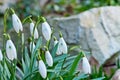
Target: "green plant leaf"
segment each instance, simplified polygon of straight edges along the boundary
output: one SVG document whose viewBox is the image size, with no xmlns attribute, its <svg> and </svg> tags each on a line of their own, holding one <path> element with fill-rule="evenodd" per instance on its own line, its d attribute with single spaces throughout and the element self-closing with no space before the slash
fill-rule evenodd
<svg viewBox="0 0 120 80">
<path fill-rule="evenodd" d="M 24 51 L 25 59 L 25 63 L 27 67 L 28 68 L 30 64 L 30 56 L 29 58 L 27 47 L 25 47 L 25 53 Z"/>
<path fill-rule="evenodd" d="M 17 72 L 16 77 L 20 79 L 21 80 L 23 78 L 24 74 L 22 70 L 18 67 L 16 65 L 16 69 L 18 73 Z"/>
<path fill-rule="evenodd" d="M 27 69 L 24 61 L 22 57 L 22 64 L 23 72 L 26 73 L 26 69 Z"/>
<path fill-rule="evenodd" d="M 36 65 L 34 65 L 36 61 L 35 60 L 37 60 L 35 59 L 37 57 L 37 53 L 39 53 L 37 52 L 40 48 L 42 44 L 42 37 L 39 38 L 37 42 L 34 50 L 31 57 L 31 69 L 33 69 Z M 31 71 L 33 71 L 31 70 Z"/>
<path fill-rule="evenodd" d="M 63 54 L 59 56 L 57 56 L 54 58 L 52 59 L 54 59 L 54 63 L 56 63 L 62 60 L 68 56 L 68 54 Z"/>
<path fill-rule="evenodd" d="M 74 80 L 79 80 L 89 77 L 89 75 L 85 74 L 80 74 L 73 79 Z"/>
<path fill-rule="evenodd" d="M 94 80 L 102 80 L 106 77 L 99 77 L 101 78 L 91 79 Z"/>
<path fill-rule="evenodd" d="M 75 59 L 73 63 L 69 72 L 69 75 L 73 75 L 75 71 L 80 60 L 82 56 L 83 52 L 81 51 Z M 71 79 L 72 78 L 68 79 L 71 80 Z"/>
<path fill-rule="evenodd" d="M 51 53 L 53 58 L 55 57 L 58 47 L 58 43 L 57 43 L 54 48 L 53 48 Z"/>
<path fill-rule="evenodd" d="M 42 41 L 42 37 L 40 37 L 37 42 L 35 48 L 33 52 L 33 56 L 35 54 L 37 50 L 41 47 Z"/>
</svg>

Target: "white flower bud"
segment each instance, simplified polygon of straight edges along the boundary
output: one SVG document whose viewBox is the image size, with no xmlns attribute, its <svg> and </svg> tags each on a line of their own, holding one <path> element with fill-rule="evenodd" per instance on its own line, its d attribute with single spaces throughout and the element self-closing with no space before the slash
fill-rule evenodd
<svg viewBox="0 0 120 80">
<path fill-rule="evenodd" d="M 60 53 L 57 54 L 63 54 L 61 53 L 66 54 L 68 53 L 67 45 L 64 39 L 63 38 L 62 36 L 59 40 L 58 48 L 58 52 Z"/>
<path fill-rule="evenodd" d="M 44 80 L 47 76 L 47 70 L 45 65 L 43 61 L 41 59 L 39 62 L 39 72 L 43 79 L 44 77 Z"/>
<path fill-rule="evenodd" d="M 51 37 L 51 33 L 52 33 L 51 29 L 48 23 L 47 22 L 43 22 L 42 25 L 42 33 L 44 37 L 47 41 L 49 41 Z"/>
<path fill-rule="evenodd" d="M 13 27 L 18 34 L 20 32 L 18 31 L 23 31 L 22 23 L 21 22 L 17 15 L 15 13 L 13 14 L 12 15 L 12 21 Z"/>
<path fill-rule="evenodd" d="M 17 54 L 16 49 L 12 41 L 11 40 L 7 40 L 6 45 L 6 52 L 7 56 L 10 60 L 17 59 Z"/>
<path fill-rule="evenodd" d="M 52 67 L 53 65 L 53 59 L 49 51 L 46 51 L 45 54 L 45 58 L 48 65 L 48 66 Z"/>
<path fill-rule="evenodd" d="M 0 50 L 0 61 L 2 61 L 3 57 L 1 49 Z"/>
<path fill-rule="evenodd" d="M 91 72 L 91 68 L 87 58 L 85 57 L 83 57 L 82 62 L 82 68 L 84 73 L 86 74 L 90 74 Z"/>
<path fill-rule="evenodd" d="M 33 52 L 35 48 L 35 46 L 34 42 L 30 42 L 30 52 Z M 32 49 L 32 50 L 31 51 L 31 49 Z"/>
<path fill-rule="evenodd" d="M 34 39 L 38 39 L 38 37 L 39 37 L 37 28 L 35 26 L 35 31 L 34 28 L 34 23 L 32 21 L 30 24 L 30 32 L 32 37 L 33 31 L 34 29 Z"/>
<path fill-rule="evenodd" d="M 57 55 L 61 55 L 62 53 L 59 49 L 59 45 L 58 46 L 56 53 Z M 56 39 L 54 42 L 54 48 L 57 43 L 60 44 L 58 42 Z"/>
</svg>

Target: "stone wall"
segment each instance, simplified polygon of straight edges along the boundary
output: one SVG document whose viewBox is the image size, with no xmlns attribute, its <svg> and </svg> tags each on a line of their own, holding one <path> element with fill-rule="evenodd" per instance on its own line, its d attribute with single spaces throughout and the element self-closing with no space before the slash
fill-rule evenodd
<svg viewBox="0 0 120 80">
<path fill-rule="evenodd" d="M 103 64 L 108 61 L 112 59 L 110 58 L 117 56 L 117 52 L 118 54 L 120 50 L 120 16 L 119 17 L 120 11 L 120 7 L 102 7 L 100 8 L 95 8 L 84 12 L 77 15 L 72 16 L 68 17 L 57 18 L 49 19 L 51 26 L 53 26 L 58 29 L 56 30 L 61 30 L 63 32 L 65 40 L 66 40 L 69 45 L 73 44 L 75 45 L 79 45 L 81 46 L 83 50 L 91 52 L 93 57 L 97 60 L 99 64 Z"/>
</svg>

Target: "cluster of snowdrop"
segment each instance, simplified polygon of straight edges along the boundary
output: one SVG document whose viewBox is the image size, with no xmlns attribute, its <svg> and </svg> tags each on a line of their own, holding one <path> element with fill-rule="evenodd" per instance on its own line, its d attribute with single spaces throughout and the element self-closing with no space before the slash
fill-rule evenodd
<svg viewBox="0 0 120 80">
<path fill-rule="evenodd" d="M 16 48 L 9 35 L 7 35 L 8 39 L 7 37 L 8 40 L 6 42 L 6 54 L 8 59 L 12 61 L 15 59 L 17 59 L 17 53 Z M 58 44 L 58 46 L 56 54 L 57 55 L 67 54 L 68 52 L 68 48 L 66 43 L 62 35 L 62 33 L 58 34 L 60 35 L 60 37 L 58 41 L 56 37 L 54 37 L 54 46 Z M 49 24 L 47 22 L 44 17 L 41 17 L 42 21 L 42 34 L 43 36 L 46 41 L 50 41 L 51 37 L 52 31 Z M 18 33 L 23 32 L 23 28 L 21 20 L 19 19 L 15 12 L 13 12 L 12 17 L 12 21 L 13 27 L 17 34 Z M 44 62 L 40 57 L 39 55 L 38 67 L 39 71 L 39 72 L 42 77 L 42 78 L 46 78 L 47 76 L 47 70 L 46 66 Z M 46 62 L 49 67 L 52 67 L 54 62 L 53 61 L 52 55 L 51 54 L 48 48 L 46 46 L 45 49 L 45 58 Z M 33 35 L 34 39 L 38 39 L 39 37 L 38 31 L 37 28 L 32 20 L 30 20 L 30 32 L 32 37 Z M 87 58 L 84 55 L 83 60 L 83 69 L 84 73 L 89 74 L 91 73 L 91 70 L 90 65 Z M 31 53 L 34 51 L 36 44 L 35 46 L 34 41 L 31 41 L 30 44 L 30 51 Z M 0 52 L 0 61 L 2 61 L 3 57 L 1 49 Z"/>
</svg>

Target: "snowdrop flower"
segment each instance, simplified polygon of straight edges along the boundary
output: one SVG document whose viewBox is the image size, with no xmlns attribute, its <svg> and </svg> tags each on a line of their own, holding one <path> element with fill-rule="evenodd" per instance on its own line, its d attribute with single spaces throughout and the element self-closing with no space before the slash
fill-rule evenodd
<svg viewBox="0 0 120 80">
<path fill-rule="evenodd" d="M 39 62 L 39 72 L 43 79 L 44 77 L 44 80 L 47 76 L 47 70 L 45 65 L 43 61 L 41 59 Z"/>
<path fill-rule="evenodd" d="M 53 59 L 49 51 L 47 50 L 45 53 L 45 58 L 48 65 L 48 66 L 52 67 L 53 65 Z"/>
<path fill-rule="evenodd" d="M 50 25 L 46 22 L 44 18 L 43 17 L 44 21 L 42 24 L 42 33 L 45 39 L 48 41 L 50 40 L 52 31 L 51 30 Z"/>
<path fill-rule="evenodd" d="M 59 45 L 58 46 L 56 53 L 57 55 L 61 55 L 62 54 L 62 50 L 59 49 Z M 54 39 L 54 48 L 57 43 L 59 44 L 59 42 L 58 41 L 55 36 Z"/>
<path fill-rule="evenodd" d="M 12 21 L 13 27 L 18 34 L 20 32 L 18 31 L 23 31 L 22 23 L 21 22 L 17 15 L 14 13 L 12 15 Z"/>
<path fill-rule="evenodd" d="M 34 42 L 30 42 L 30 52 L 34 51 L 35 47 L 35 46 Z M 32 49 L 32 50 L 31 51 L 31 49 Z"/>
<path fill-rule="evenodd" d="M 60 37 L 58 47 L 58 51 L 59 53 L 57 54 L 63 54 L 61 53 L 65 54 L 69 52 L 68 51 L 67 45 L 63 37 L 62 38 L 62 34 L 60 34 Z"/>
<path fill-rule="evenodd" d="M 33 31 L 34 29 L 34 39 L 38 39 L 38 38 L 39 34 L 38 36 L 38 31 L 36 27 L 35 26 L 35 31 L 34 28 L 34 23 L 32 21 L 30 24 L 30 32 L 32 37 Z"/>
<path fill-rule="evenodd" d="M 82 68 L 84 73 L 86 74 L 90 74 L 91 72 L 91 68 L 87 58 L 85 57 L 83 57 L 82 60 Z"/>
<path fill-rule="evenodd" d="M 7 57 L 11 60 L 17 59 L 17 54 L 16 49 L 12 41 L 9 39 L 8 41 L 7 39 L 6 46 L 6 51 Z"/>
<path fill-rule="evenodd" d="M 1 49 L 0 50 L 0 61 L 2 61 L 3 57 Z"/>
</svg>

